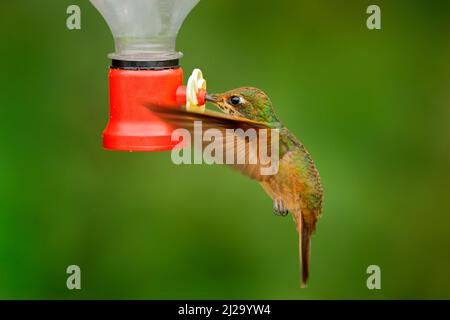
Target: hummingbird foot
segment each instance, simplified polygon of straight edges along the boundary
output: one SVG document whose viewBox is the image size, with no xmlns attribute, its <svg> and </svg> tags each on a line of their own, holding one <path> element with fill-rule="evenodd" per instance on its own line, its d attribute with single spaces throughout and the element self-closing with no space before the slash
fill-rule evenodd
<svg viewBox="0 0 450 320">
<path fill-rule="evenodd" d="M 280 198 L 275 198 L 273 204 L 273 210 L 275 215 L 284 217 L 288 215 L 289 211 L 286 207 L 283 200 Z"/>
</svg>

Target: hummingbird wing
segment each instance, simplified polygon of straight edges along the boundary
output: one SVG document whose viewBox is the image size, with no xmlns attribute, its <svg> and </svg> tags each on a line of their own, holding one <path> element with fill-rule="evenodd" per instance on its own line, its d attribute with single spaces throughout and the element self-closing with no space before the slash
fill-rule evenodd
<svg viewBox="0 0 450 320">
<path fill-rule="evenodd" d="M 263 167 L 268 165 L 261 163 L 258 141 L 263 141 L 266 145 L 266 150 L 270 150 L 270 131 L 268 125 L 264 123 L 209 110 L 208 109 L 203 113 L 194 113 L 176 109 L 162 108 L 152 106 L 148 106 L 152 113 L 159 117 L 174 129 L 187 129 L 191 134 L 191 138 L 195 132 L 195 122 L 201 121 L 203 133 L 209 129 L 214 129 L 219 130 L 220 135 L 214 136 L 214 144 L 220 144 L 222 148 L 222 154 L 224 159 L 223 163 L 251 178 L 260 181 L 266 180 L 267 176 L 261 174 Z M 231 137 L 228 129 L 236 130 L 241 129 L 240 134 L 235 134 Z M 203 149 L 212 142 L 202 139 L 203 143 L 202 145 Z M 262 134 L 266 135 L 265 139 L 259 139 Z M 255 134 L 245 134 L 250 132 Z M 235 161 L 227 161 L 231 159 Z"/>
</svg>

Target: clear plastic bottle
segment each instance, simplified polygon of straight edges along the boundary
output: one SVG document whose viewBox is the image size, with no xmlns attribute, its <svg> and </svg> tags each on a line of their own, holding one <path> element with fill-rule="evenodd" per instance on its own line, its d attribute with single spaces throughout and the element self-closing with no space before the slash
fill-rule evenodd
<svg viewBox="0 0 450 320">
<path fill-rule="evenodd" d="M 162 61 L 178 59 L 182 57 L 181 53 L 176 51 L 176 38 L 183 21 L 199 0 L 90 0 L 105 19 L 114 37 L 116 52 L 109 55 L 112 60 L 133 61 Z"/>
</svg>

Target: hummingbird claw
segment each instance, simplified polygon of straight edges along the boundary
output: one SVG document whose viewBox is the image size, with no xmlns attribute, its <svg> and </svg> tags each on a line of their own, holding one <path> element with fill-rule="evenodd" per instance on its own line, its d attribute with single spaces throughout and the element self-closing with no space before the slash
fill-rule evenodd
<svg viewBox="0 0 450 320">
<path fill-rule="evenodd" d="M 273 208 L 274 214 L 278 216 L 282 216 L 284 217 L 288 215 L 289 211 L 285 206 L 283 200 L 279 198 L 275 199 L 274 198 Z"/>
</svg>

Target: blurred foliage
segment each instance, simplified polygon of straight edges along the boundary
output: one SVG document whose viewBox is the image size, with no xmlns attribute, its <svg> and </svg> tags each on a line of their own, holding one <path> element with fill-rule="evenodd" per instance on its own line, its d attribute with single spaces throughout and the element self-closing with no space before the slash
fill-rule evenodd
<svg viewBox="0 0 450 320">
<path fill-rule="evenodd" d="M 246 85 L 261 87 L 270 95 L 280 119 L 307 145 L 321 173 L 326 198 L 325 209 L 313 241 L 311 282 L 307 290 L 299 290 L 297 237 L 293 221 L 273 216 L 271 202 L 259 185 L 221 166 L 174 166 L 168 153 L 121 153 L 102 150 L 101 134 L 108 117 L 107 53 L 113 51 L 113 40 L 105 22 L 87 0 L 23 1 L 3 2 L 0 14 L 1 45 L 0 172 L 0 298 L 44 298 L 215 299 L 222 298 L 275 299 L 355 298 L 364 299 L 399 298 L 450 298 L 450 107 L 450 2 L 406 1 L 376 1 L 382 11 L 382 30 L 370 31 L 366 27 L 368 1 L 203 0 L 186 19 L 176 45 L 185 55 L 182 61 L 186 75 L 195 67 L 202 68 L 212 93 Z M 65 25 L 66 7 L 77 3 L 82 9 L 82 31 L 68 31 Z M 70 291 L 65 288 L 67 265 L 76 264 L 82 268 L 82 291 Z M 369 291 L 366 287 L 366 268 L 375 263 L 382 269 L 382 290 Z"/>
</svg>

